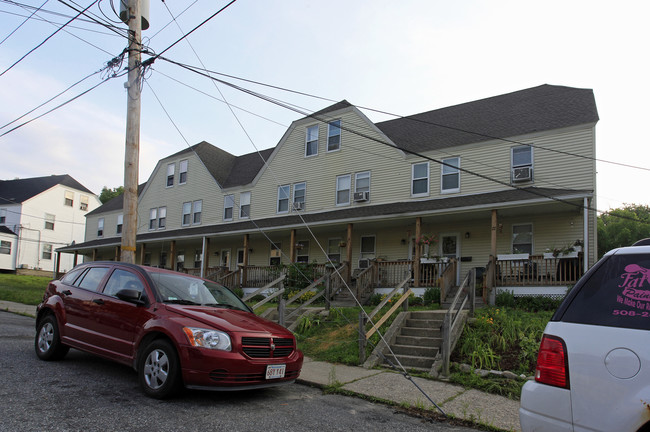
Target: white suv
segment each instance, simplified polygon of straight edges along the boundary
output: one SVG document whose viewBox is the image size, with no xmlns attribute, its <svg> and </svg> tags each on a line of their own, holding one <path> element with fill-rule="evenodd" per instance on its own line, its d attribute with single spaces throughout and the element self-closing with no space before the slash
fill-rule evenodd
<svg viewBox="0 0 650 432">
<path fill-rule="evenodd" d="M 634 246 L 617 249 L 609 252 L 581 278 L 560 306 L 546 327 L 539 351 L 535 380 L 525 384 L 521 394 L 520 420 L 522 431 L 637 431 L 650 432 L 650 239 L 639 241 Z"/>
</svg>

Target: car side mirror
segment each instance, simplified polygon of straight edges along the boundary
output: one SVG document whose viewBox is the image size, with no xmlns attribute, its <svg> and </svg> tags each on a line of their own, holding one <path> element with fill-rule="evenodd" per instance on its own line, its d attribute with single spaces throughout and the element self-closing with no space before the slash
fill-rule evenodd
<svg viewBox="0 0 650 432">
<path fill-rule="evenodd" d="M 129 302 L 134 303 L 138 305 L 143 305 L 147 303 L 141 296 L 140 291 L 132 289 L 120 289 L 115 295 L 118 299 Z"/>
</svg>

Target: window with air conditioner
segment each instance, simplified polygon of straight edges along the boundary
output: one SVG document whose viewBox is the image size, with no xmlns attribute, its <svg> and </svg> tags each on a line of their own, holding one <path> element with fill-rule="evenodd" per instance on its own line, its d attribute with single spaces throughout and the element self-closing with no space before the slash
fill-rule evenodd
<svg viewBox="0 0 650 432">
<path fill-rule="evenodd" d="M 297 211 L 303 210 L 305 209 L 306 189 L 306 183 L 304 182 L 294 184 L 293 195 L 293 209 Z"/>
<path fill-rule="evenodd" d="M 360 172 L 355 174 L 355 192 L 353 196 L 353 201 L 358 202 L 369 201 L 370 183 L 370 171 L 366 171 L 364 172 Z"/>
<path fill-rule="evenodd" d="M 511 182 L 527 182 L 533 180 L 533 150 L 531 146 L 524 145 L 526 146 L 516 146 L 511 149 Z"/>
</svg>

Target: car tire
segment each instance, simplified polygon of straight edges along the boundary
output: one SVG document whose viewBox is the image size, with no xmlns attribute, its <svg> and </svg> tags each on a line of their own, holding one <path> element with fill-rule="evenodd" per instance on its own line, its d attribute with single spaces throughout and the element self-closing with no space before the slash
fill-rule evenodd
<svg viewBox="0 0 650 432">
<path fill-rule="evenodd" d="M 36 355 L 42 360 L 48 361 L 59 360 L 63 359 L 69 350 L 69 347 L 61 343 L 57 320 L 54 315 L 48 314 L 39 321 L 36 329 L 35 346 Z"/>
<path fill-rule="evenodd" d="M 165 399 L 177 393 L 181 388 L 180 364 L 176 350 L 169 341 L 162 339 L 158 339 L 153 341 L 144 348 L 139 356 L 138 363 L 138 373 L 140 385 L 143 390 L 148 396 L 159 399 Z"/>
</svg>

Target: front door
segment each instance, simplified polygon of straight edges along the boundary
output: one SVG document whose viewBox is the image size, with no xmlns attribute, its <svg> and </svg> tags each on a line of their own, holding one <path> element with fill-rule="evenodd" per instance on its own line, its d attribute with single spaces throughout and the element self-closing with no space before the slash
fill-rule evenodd
<svg viewBox="0 0 650 432">
<path fill-rule="evenodd" d="M 440 239 L 441 257 L 452 258 L 459 260 L 460 255 L 460 251 L 459 234 L 455 233 L 449 233 L 447 234 L 441 234 Z M 460 270 L 460 266 L 458 262 L 456 274 L 456 286 L 459 282 Z"/>
</svg>

